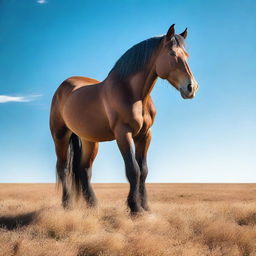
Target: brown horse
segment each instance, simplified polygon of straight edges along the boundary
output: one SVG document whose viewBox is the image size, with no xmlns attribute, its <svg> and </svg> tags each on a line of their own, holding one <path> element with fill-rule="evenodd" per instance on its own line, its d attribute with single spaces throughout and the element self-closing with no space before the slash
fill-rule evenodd
<svg viewBox="0 0 256 256">
<path fill-rule="evenodd" d="M 63 189 L 62 204 L 66 208 L 69 204 L 72 187 L 78 194 L 82 193 L 89 206 L 95 205 L 96 199 L 90 182 L 93 162 L 98 152 L 98 142 L 116 140 L 125 163 L 126 175 L 130 184 L 130 189 L 127 201 L 132 213 L 137 213 L 143 209 L 148 210 L 145 182 L 148 173 L 147 162 L 147 153 L 151 139 L 151 129 L 156 112 L 150 93 L 158 77 L 165 79 L 179 91 L 184 99 L 190 99 L 194 97 L 198 86 L 187 63 L 188 55 L 184 47 L 184 40 L 187 35 L 187 28 L 182 34 L 175 34 L 174 25 L 172 25 L 166 35 L 145 40 L 130 48 L 116 63 L 104 81 L 100 82 L 94 79 L 83 77 L 72 77 L 64 81 L 57 90 L 52 101 L 50 119 L 50 126 L 57 157 L 57 175 Z M 133 141 L 135 146 L 135 153 L 133 149 Z"/>
</svg>

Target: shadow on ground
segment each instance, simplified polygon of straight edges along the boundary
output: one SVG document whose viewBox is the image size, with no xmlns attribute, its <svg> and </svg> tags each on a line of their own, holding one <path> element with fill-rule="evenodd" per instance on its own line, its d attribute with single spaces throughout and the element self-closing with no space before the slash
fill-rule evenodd
<svg viewBox="0 0 256 256">
<path fill-rule="evenodd" d="M 0 219 L 0 228 L 4 228 L 9 230 L 13 230 L 21 227 L 26 226 L 30 224 L 35 220 L 37 216 L 37 212 L 35 211 L 27 213 L 13 216 L 1 216 Z"/>
</svg>

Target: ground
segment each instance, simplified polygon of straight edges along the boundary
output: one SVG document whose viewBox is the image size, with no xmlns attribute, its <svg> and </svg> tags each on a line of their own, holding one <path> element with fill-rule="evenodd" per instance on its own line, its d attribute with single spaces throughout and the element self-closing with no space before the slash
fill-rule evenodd
<svg viewBox="0 0 256 256">
<path fill-rule="evenodd" d="M 223 255 L 232 256 L 256 256 L 256 184 L 147 184 L 149 195 L 151 211 L 135 218 L 130 216 L 125 203 L 128 188 L 128 184 L 94 184 L 95 191 L 99 201 L 97 209 L 88 209 L 83 202 L 75 202 L 71 210 L 63 210 L 60 203 L 60 194 L 54 184 L 0 184 L 0 256 L 16 255 L 23 256 L 42 256 L 46 255 L 53 256 L 92 256 L 96 255 L 155 256 L 167 255 L 176 256 L 219 256 Z"/>
</svg>

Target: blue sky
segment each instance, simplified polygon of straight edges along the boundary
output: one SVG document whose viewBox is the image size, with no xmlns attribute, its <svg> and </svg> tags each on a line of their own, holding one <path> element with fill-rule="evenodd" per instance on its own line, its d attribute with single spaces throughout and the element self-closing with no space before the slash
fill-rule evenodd
<svg viewBox="0 0 256 256">
<path fill-rule="evenodd" d="M 49 111 L 52 95 L 60 83 L 65 79 L 74 75 L 81 75 L 103 80 L 117 59 L 131 46 L 145 39 L 165 33 L 171 24 L 176 23 L 176 32 L 181 32 L 188 26 L 187 48 L 190 55 L 190 66 L 200 86 L 197 96 L 194 100 L 185 100 L 165 81 L 159 79 L 152 93 L 157 110 L 157 114 L 153 130 L 153 137 L 148 157 L 149 171 L 148 182 L 256 182 L 256 84 L 255 80 L 256 68 L 256 33 L 256 2 L 251 0 L 237 1 L 226 0 L 208 1 L 201 0 L 181 1 L 121 1 L 107 0 L 103 1 L 65 0 L 1 0 L 0 6 L 0 182 L 55 182 L 55 158 L 54 147 L 49 130 Z M 125 182 L 124 165 L 115 142 L 100 143 L 100 150 L 94 165 L 93 182 Z"/>
</svg>

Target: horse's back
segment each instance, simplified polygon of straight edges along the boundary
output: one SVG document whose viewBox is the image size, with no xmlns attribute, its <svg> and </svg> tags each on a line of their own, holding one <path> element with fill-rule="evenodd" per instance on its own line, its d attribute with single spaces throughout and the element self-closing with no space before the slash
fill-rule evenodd
<svg viewBox="0 0 256 256">
<path fill-rule="evenodd" d="M 56 91 L 53 97 L 52 104 L 53 105 L 54 105 L 58 104 L 60 108 L 64 103 L 70 94 L 74 91 L 82 87 L 85 87 L 90 85 L 99 83 L 99 81 L 88 77 L 74 76 L 63 81 Z"/>
<path fill-rule="evenodd" d="M 76 89 L 81 87 L 90 85 L 99 83 L 101 82 L 97 80 L 92 78 L 79 76 L 75 76 L 71 77 L 65 80 L 64 82 L 66 82 L 73 86 L 74 88 L 72 89 Z"/>
</svg>

